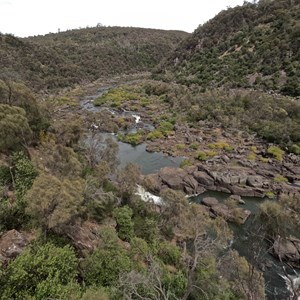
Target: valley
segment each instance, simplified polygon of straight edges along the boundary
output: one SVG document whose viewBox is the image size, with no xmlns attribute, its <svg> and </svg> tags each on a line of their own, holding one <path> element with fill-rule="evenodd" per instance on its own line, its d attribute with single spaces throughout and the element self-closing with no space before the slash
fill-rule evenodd
<svg viewBox="0 0 300 300">
<path fill-rule="evenodd" d="M 129 27 L 98 27 L 72 30 L 22 39 L 8 34 L 0 34 L 0 299 L 55 299 L 112 300 L 131 299 L 200 300 L 205 299 L 228 300 L 298 300 L 300 296 L 299 273 L 300 261 L 300 165 L 299 33 L 300 5 L 299 0 L 259 0 L 224 10 L 190 34 L 181 31 L 148 29 Z"/>
</svg>

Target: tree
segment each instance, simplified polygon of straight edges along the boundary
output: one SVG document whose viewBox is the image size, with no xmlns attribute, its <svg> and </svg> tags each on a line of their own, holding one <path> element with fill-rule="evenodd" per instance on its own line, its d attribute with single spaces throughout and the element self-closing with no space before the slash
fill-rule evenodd
<svg viewBox="0 0 300 300">
<path fill-rule="evenodd" d="M 177 300 L 182 299 L 187 283 L 186 277 L 180 272 L 175 273 L 173 272 L 169 272 L 165 266 L 154 260 L 154 258 L 149 254 L 147 269 L 142 272 L 134 270 L 128 273 L 121 274 L 118 283 L 118 289 L 122 294 L 122 299 L 130 299 L 169 300 Z"/>
<path fill-rule="evenodd" d="M 7 105 L 8 104 L 0 104 L 0 152 L 4 152 L 9 150 L 16 149 L 16 147 L 25 146 L 28 142 L 31 134 L 31 130 L 29 126 L 25 111 L 21 108 Z"/>
<path fill-rule="evenodd" d="M 134 235 L 134 224 L 132 220 L 133 213 L 132 209 L 128 206 L 127 205 L 119 208 L 116 208 L 113 213 L 115 220 L 116 218 L 117 225 L 117 229 L 119 237 L 123 240 L 130 241 Z"/>
<path fill-rule="evenodd" d="M 1 280 L 0 290 L 1 294 L 0 299 L 35 299 L 39 300 L 46 299 L 68 299 L 73 294 L 79 294 L 80 290 L 80 286 L 76 282 L 78 262 L 74 251 L 69 245 L 62 248 L 57 247 L 50 243 L 44 245 L 26 249 L 23 253 L 8 265 Z"/>
<path fill-rule="evenodd" d="M 126 165 L 126 167 L 121 170 L 117 173 L 117 180 L 118 186 L 123 202 L 126 203 L 130 200 L 130 198 L 134 192 L 139 181 L 140 176 L 140 172 L 138 166 L 134 164 L 130 163 Z"/>
<path fill-rule="evenodd" d="M 33 217 L 35 221 L 39 224 L 45 233 L 50 229 L 57 231 L 62 230 L 63 225 L 68 223 L 80 212 L 80 206 L 83 201 L 83 195 L 84 185 L 82 179 L 58 179 L 56 176 L 48 175 L 42 173 L 34 182 L 32 187 L 26 195 L 27 207 L 26 212 Z"/>
<path fill-rule="evenodd" d="M 48 121 L 45 116 L 45 112 L 42 112 L 41 108 L 38 104 L 32 92 L 24 84 L 13 82 L 7 79 L 3 80 L 0 80 L 0 103 L 18 107 L 22 108 L 26 113 L 27 118 L 29 124 L 32 131 L 38 134 L 40 130 L 45 130 L 48 126 Z"/>
<path fill-rule="evenodd" d="M 93 169 L 96 167 L 99 162 L 106 162 L 110 168 L 112 174 L 118 164 L 117 154 L 118 152 L 118 144 L 110 137 L 106 138 L 104 142 L 102 135 L 94 132 L 85 138 L 83 147 L 85 156 L 87 160 L 89 167 Z"/>
<path fill-rule="evenodd" d="M 83 263 L 83 273 L 84 279 L 87 285 L 93 285 L 106 287 L 109 286 L 113 286 L 117 282 L 118 278 L 121 273 L 125 273 L 130 271 L 132 267 L 131 262 L 125 251 L 121 248 L 117 246 L 109 249 L 97 249 L 89 256 L 86 259 Z"/>
</svg>

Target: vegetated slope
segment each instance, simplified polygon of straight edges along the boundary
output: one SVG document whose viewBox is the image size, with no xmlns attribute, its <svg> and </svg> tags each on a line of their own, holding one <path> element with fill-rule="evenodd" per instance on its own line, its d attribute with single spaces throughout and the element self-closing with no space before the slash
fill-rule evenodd
<svg viewBox="0 0 300 300">
<path fill-rule="evenodd" d="M 0 67 L 3 73 L 10 79 L 20 79 L 36 89 L 47 89 L 60 88 L 79 83 L 92 81 L 102 76 L 133 73 L 134 72 L 149 71 L 183 39 L 187 37 L 187 33 L 179 31 L 170 31 L 136 28 L 108 27 L 91 28 L 81 29 L 23 39 L 17 38 L 11 35 L 0 35 Z"/>
<path fill-rule="evenodd" d="M 257 3 L 244 2 L 244 5 L 222 11 L 214 18 L 196 30 L 191 37 L 181 43 L 171 57 L 165 62 L 157 73 L 162 74 L 167 78 L 171 79 L 175 78 L 178 82 L 190 84 L 194 83 L 207 87 L 225 86 L 230 87 L 253 87 L 268 90 L 276 90 L 294 96 L 300 95 L 300 85 L 298 79 L 300 75 L 300 1 L 279 0 L 275 1 L 267 0 L 262 0 Z"/>
</svg>

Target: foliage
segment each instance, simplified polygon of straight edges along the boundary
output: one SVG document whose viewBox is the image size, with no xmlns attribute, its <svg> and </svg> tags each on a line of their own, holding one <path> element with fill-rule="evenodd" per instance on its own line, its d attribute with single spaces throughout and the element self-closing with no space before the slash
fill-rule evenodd
<svg viewBox="0 0 300 300">
<path fill-rule="evenodd" d="M 252 2 L 244 1 L 243 5 L 224 10 L 212 19 L 197 28 L 191 36 L 184 40 L 170 56 L 157 69 L 155 74 L 156 78 L 163 78 L 168 81 L 173 80 L 188 85 L 197 84 L 204 88 L 221 86 L 233 88 L 246 87 L 268 90 L 276 90 L 295 97 L 300 95 L 299 79 L 299 19 L 300 3 L 296 1 L 279 0 L 277 1 L 268 1 Z"/>
<path fill-rule="evenodd" d="M 28 87 L 23 84 L 6 79 L 2 80 L 0 79 L 0 104 L 6 104 L 10 106 L 14 106 L 22 108 L 26 112 L 26 116 L 29 125 L 36 138 L 38 138 L 39 131 L 46 130 L 49 125 L 46 111 L 37 101 L 33 93 Z"/>
<path fill-rule="evenodd" d="M 105 249 L 100 249 L 96 250 L 89 256 L 86 259 L 83 263 L 83 272 L 86 284 L 90 285 L 105 286 L 112 286 L 117 282 L 118 278 L 121 273 L 130 271 L 131 267 L 131 262 L 129 258 L 124 250 L 120 248 L 115 248 L 107 250 Z"/>
<path fill-rule="evenodd" d="M 166 264 L 170 265 L 179 266 L 179 265 L 181 258 L 181 252 L 179 248 L 167 242 L 163 242 L 159 244 L 159 248 L 158 253 L 161 260 Z"/>
<path fill-rule="evenodd" d="M 275 182 L 279 183 L 288 182 L 288 179 L 285 177 L 281 175 L 277 175 L 274 179 Z"/>
<path fill-rule="evenodd" d="M 128 206 L 127 205 L 122 207 L 114 209 L 113 213 L 115 220 L 116 218 L 118 235 L 122 240 L 129 241 L 130 241 L 134 235 L 134 224 L 132 220 L 133 213 L 132 209 Z"/>
<path fill-rule="evenodd" d="M 80 288 L 76 281 L 78 260 L 73 249 L 68 246 L 60 248 L 48 243 L 42 246 L 39 246 L 34 249 L 30 248 L 26 250 L 18 257 L 8 265 L 1 280 L 1 299 L 26 299 L 33 297 L 32 299 L 43 299 L 50 298 L 69 299 L 71 293 L 78 293 Z"/>
<path fill-rule="evenodd" d="M 26 195 L 27 206 L 26 211 L 41 228 L 45 231 L 50 229 L 54 229 L 58 231 L 62 230 L 62 226 L 70 222 L 74 216 L 79 213 L 81 203 L 83 202 L 83 191 L 84 185 L 81 179 L 58 179 L 57 177 L 41 173 L 34 182 L 32 187 Z"/>
<path fill-rule="evenodd" d="M 25 111 L 21 108 L 13 106 L 10 106 L 6 104 L 0 104 L 0 152 L 3 152 L 14 149 L 15 150 L 22 145 L 29 139 L 31 132 L 26 115 Z"/>
<path fill-rule="evenodd" d="M 72 86 L 79 83 L 94 81 L 98 78 L 121 74 L 126 74 L 147 71 L 153 67 L 184 38 L 188 36 L 186 32 L 123 27 L 103 27 L 99 27 L 71 30 L 59 33 L 33 37 L 25 39 L 20 39 L 11 35 L 0 35 L 0 55 L 7 58 L 1 61 L 0 66 L 3 75 L 11 79 L 19 79 L 37 90 L 56 89 Z"/>
<path fill-rule="evenodd" d="M 38 175 L 38 172 L 31 161 L 27 158 L 23 152 L 17 152 L 12 156 L 12 160 L 14 165 L 14 181 L 17 198 L 20 202 L 22 200 L 26 192 L 31 188 L 33 183 L 35 179 Z"/>
<path fill-rule="evenodd" d="M 128 143 L 134 146 L 141 144 L 143 141 L 144 143 L 145 134 L 144 130 L 140 129 L 135 133 L 129 133 L 125 135 L 119 134 L 117 139 L 123 142 Z"/>
<path fill-rule="evenodd" d="M 279 148 L 276 146 L 270 146 L 267 150 L 268 154 L 271 154 L 276 160 L 281 161 L 282 161 L 283 157 L 284 151 Z"/>
<path fill-rule="evenodd" d="M 260 205 L 260 211 L 259 215 L 261 220 L 264 225 L 265 230 L 268 236 L 274 238 L 278 235 L 282 235 L 283 236 L 287 233 L 287 229 L 289 226 L 289 222 L 287 222 L 288 218 L 287 213 L 287 211 L 282 210 L 280 203 L 277 203 L 269 200 Z"/>
<path fill-rule="evenodd" d="M 158 139 L 159 139 L 164 137 L 163 133 L 159 130 L 154 130 L 147 135 L 147 139 L 152 141 Z"/>
<path fill-rule="evenodd" d="M 196 158 L 201 161 L 205 161 L 207 160 L 207 156 L 206 152 L 202 151 L 198 151 L 196 154 Z"/>
</svg>

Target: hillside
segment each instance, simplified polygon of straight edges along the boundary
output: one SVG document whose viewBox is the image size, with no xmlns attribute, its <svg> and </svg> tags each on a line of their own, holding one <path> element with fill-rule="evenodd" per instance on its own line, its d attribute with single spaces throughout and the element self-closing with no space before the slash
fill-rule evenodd
<svg viewBox="0 0 300 300">
<path fill-rule="evenodd" d="M 69 31 L 22 39 L 9 35 L 0 35 L 0 67 L 4 76 L 14 80 L 20 80 L 37 90 L 44 89 L 55 89 L 70 86 L 75 84 L 93 81 L 101 77 L 138 72 L 149 71 L 183 39 L 189 35 L 184 32 L 134 28 L 108 27 L 97 27 Z"/>
<path fill-rule="evenodd" d="M 184 41 L 160 68 L 157 73 L 167 79 L 174 79 L 179 83 L 196 84 L 206 87 L 226 86 L 230 88 L 235 87 L 253 87 L 265 90 L 274 90 L 294 96 L 300 96 L 300 87 L 298 79 L 300 75 L 300 0 L 290 1 L 286 0 L 272 1 L 261 0 L 257 3 L 244 2 L 244 5 L 222 11 L 214 18 L 198 28 L 193 35 Z"/>
</svg>

